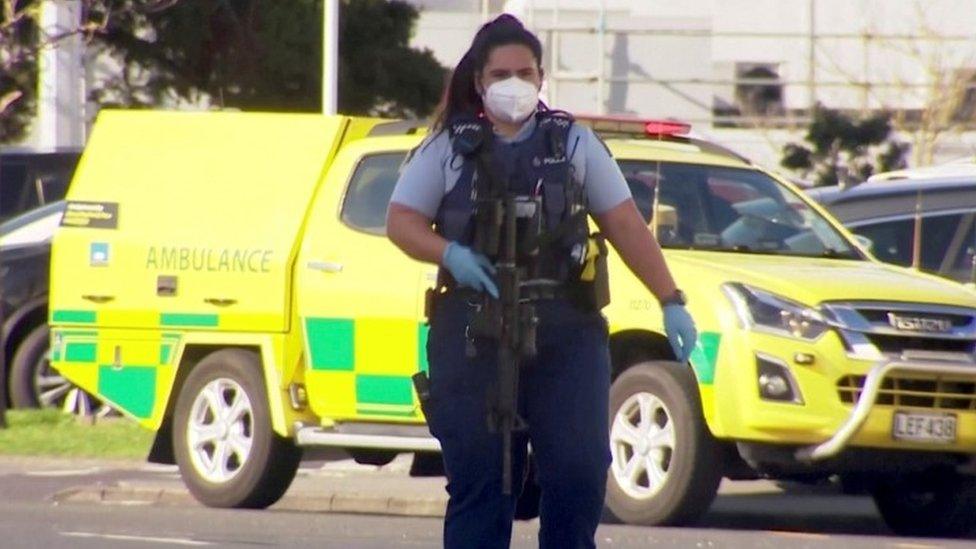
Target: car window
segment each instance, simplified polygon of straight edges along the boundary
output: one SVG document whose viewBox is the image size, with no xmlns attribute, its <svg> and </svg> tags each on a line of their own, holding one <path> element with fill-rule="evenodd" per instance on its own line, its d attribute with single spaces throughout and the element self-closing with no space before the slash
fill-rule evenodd
<svg viewBox="0 0 976 549">
<path fill-rule="evenodd" d="M 943 215 L 926 218 L 922 221 L 922 269 L 940 275 L 962 282 L 973 282 L 973 257 L 976 252 L 976 212 L 970 212 L 965 214 Z"/>
<path fill-rule="evenodd" d="M 622 160 L 619 164 L 644 220 L 656 226 L 658 239 L 662 246 L 669 247 L 769 254 L 861 258 L 860 254 L 851 243 L 799 197 L 767 175 L 756 170 L 691 164 Z M 658 220 L 653 220 L 655 199 L 658 207 Z"/>
<path fill-rule="evenodd" d="M 914 223 L 910 218 L 879 223 L 863 225 L 853 228 L 854 232 L 868 238 L 871 242 L 871 250 L 879 260 L 901 266 L 912 266 L 912 248 Z"/>
<path fill-rule="evenodd" d="M 73 173 L 78 154 L 63 153 L 54 155 L 35 155 L 28 158 L 16 158 L 4 157 L 0 162 L 0 185 L 2 197 L 0 201 L 0 221 L 4 221 L 17 214 L 63 198 Z"/>
<path fill-rule="evenodd" d="M 29 202 L 32 195 L 30 187 L 27 183 L 28 179 L 28 171 L 26 166 L 8 161 L 4 162 L 0 161 L 0 177 L 3 199 L 0 203 L 0 220 L 6 219 L 20 212 L 30 209 Z"/>
<path fill-rule="evenodd" d="M 342 221 L 352 227 L 373 234 L 384 235 L 387 209 L 392 193 L 398 178 L 398 170 L 405 157 L 405 152 L 366 155 L 358 165 L 348 185 L 342 207 L 341 216 Z"/>
<path fill-rule="evenodd" d="M 920 230 L 922 244 L 919 248 L 920 261 L 918 266 L 921 270 L 963 282 L 973 281 L 974 255 L 976 255 L 976 212 L 928 216 L 922 219 Z M 915 230 L 915 221 L 913 217 L 899 220 L 856 227 L 854 231 L 865 236 L 872 240 L 872 248 L 879 259 L 904 266 L 911 266 L 913 262 L 913 246 Z"/>
</svg>

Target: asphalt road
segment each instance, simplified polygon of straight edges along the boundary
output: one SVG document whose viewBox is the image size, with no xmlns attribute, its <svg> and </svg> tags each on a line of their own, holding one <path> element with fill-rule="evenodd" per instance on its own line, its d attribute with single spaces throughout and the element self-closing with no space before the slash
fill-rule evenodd
<svg viewBox="0 0 976 549">
<path fill-rule="evenodd" d="M 175 470 L 130 462 L 98 462 L 0 458 L 0 548 L 114 548 L 219 547 L 223 548 L 298 547 L 371 548 L 406 547 L 440 547 L 441 519 L 433 518 L 311 512 L 274 508 L 258 511 L 208 509 L 192 503 L 156 506 L 137 501 L 119 501 L 112 503 L 54 503 L 54 496 L 76 487 L 111 486 L 121 482 L 173 482 Z M 650 528 L 604 523 L 596 536 L 600 547 L 751 548 L 805 548 L 848 547 L 914 549 L 949 547 L 976 547 L 976 541 L 897 538 L 889 534 L 868 498 L 839 495 L 819 489 L 798 489 L 785 493 L 769 483 L 726 483 L 711 511 L 696 528 Z M 379 482 L 383 475 L 311 462 L 304 470 L 301 482 L 351 475 L 359 483 Z M 512 547 L 536 547 L 537 521 L 516 523 Z"/>
</svg>

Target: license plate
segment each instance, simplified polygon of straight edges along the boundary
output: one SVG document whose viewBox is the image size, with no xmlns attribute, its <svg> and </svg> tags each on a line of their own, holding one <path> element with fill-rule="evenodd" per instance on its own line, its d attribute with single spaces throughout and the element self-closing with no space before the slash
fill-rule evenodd
<svg viewBox="0 0 976 549">
<path fill-rule="evenodd" d="M 953 443 L 956 439 L 957 417 L 953 414 L 942 414 L 907 412 L 895 412 L 893 417 L 892 434 L 894 439 L 914 442 L 937 443 Z"/>
</svg>

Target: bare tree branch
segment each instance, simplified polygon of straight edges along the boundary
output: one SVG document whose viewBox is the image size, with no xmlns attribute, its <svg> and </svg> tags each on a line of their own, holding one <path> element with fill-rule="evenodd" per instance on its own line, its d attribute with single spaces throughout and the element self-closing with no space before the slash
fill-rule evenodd
<svg viewBox="0 0 976 549">
<path fill-rule="evenodd" d="M 23 93 L 18 90 L 15 90 L 0 96 L 0 116 L 2 116 L 4 112 L 18 100 L 22 97 Z"/>
</svg>

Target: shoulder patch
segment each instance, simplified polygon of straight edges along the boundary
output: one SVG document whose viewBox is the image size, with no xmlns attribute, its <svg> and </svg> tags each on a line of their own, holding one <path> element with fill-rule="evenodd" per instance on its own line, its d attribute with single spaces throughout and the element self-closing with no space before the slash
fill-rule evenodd
<svg viewBox="0 0 976 549">
<path fill-rule="evenodd" d="M 551 110 L 541 111 L 536 114 L 537 128 L 546 134 L 548 154 L 554 158 L 561 158 L 565 161 L 570 130 L 574 123 L 572 115 L 565 111 Z"/>
<path fill-rule="evenodd" d="M 453 153 L 468 156 L 478 151 L 490 136 L 491 131 L 486 122 L 475 118 L 463 117 L 452 121 L 448 127 Z"/>
</svg>

